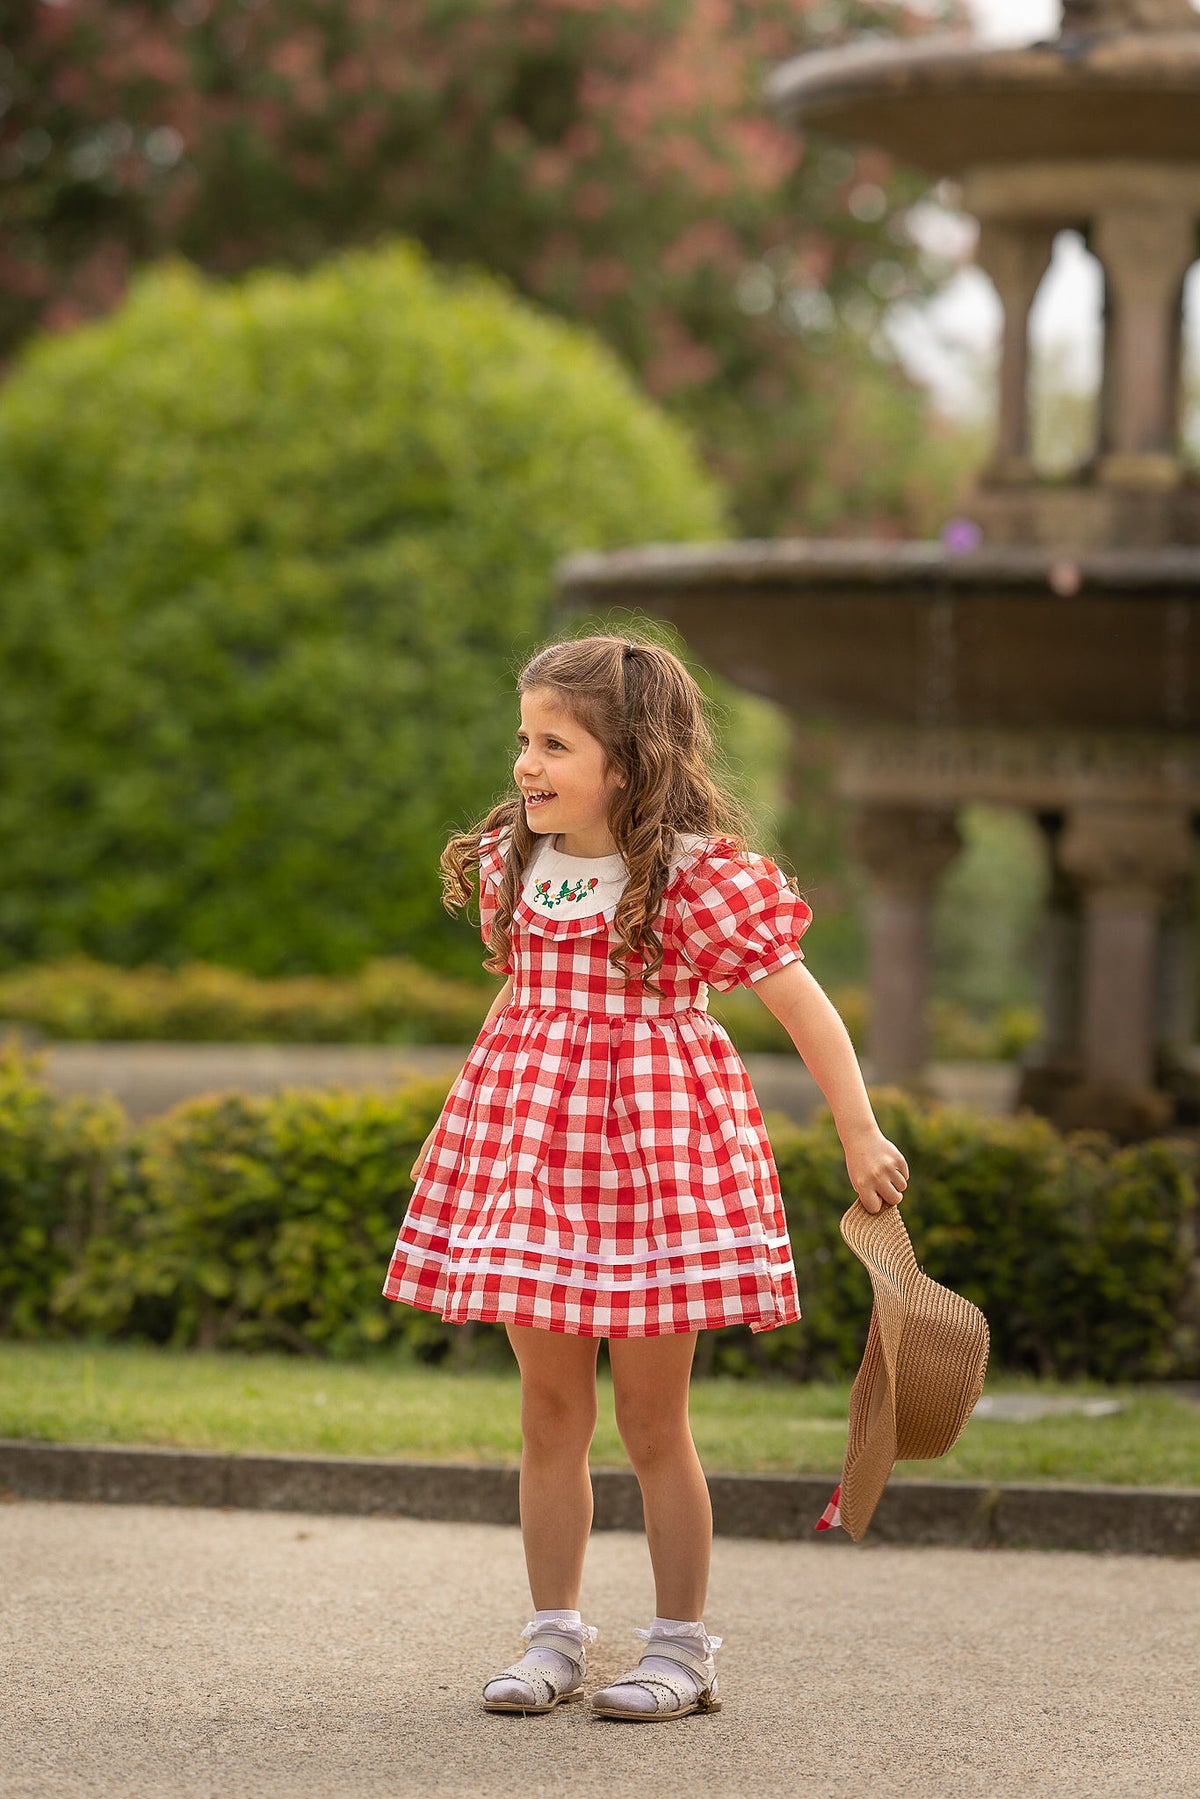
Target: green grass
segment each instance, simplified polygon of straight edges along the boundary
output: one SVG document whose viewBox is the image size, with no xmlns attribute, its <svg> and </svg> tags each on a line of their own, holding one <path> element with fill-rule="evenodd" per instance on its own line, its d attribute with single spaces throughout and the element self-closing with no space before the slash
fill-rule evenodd
<svg viewBox="0 0 1200 1799">
<path fill-rule="evenodd" d="M 242 1452 L 266 1450 L 456 1461 L 516 1462 L 519 1456 L 519 1390 L 515 1372 L 447 1372 L 384 1359 L 355 1364 L 320 1362 L 283 1356 L 148 1349 L 124 1345 L 0 1343 L 0 1436 L 42 1440 L 156 1444 Z M 1103 1394 L 1123 1400 L 1123 1411 L 1109 1418 L 1057 1417 L 1017 1424 L 974 1420 L 950 1454 L 939 1461 L 899 1464 L 898 1474 L 926 1478 L 1200 1486 L 1200 1410 L 1176 1394 L 1145 1388 L 1106 1389 L 1093 1384 L 1042 1384 L 1037 1391 Z M 718 1379 L 693 1382 L 692 1415 L 695 1436 L 706 1470 L 838 1473 L 844 1446 L 848 1383 L 808 1385 Z M 592 1450 L 593 1467 L 627 1465 L 612 1417 L 611 1383 L 602 1368 L 599 1422 Z M 1031 1390 L 1036 1383 L 999 1377 L 988 1383 L 988 1392 Z"/>
</svg>

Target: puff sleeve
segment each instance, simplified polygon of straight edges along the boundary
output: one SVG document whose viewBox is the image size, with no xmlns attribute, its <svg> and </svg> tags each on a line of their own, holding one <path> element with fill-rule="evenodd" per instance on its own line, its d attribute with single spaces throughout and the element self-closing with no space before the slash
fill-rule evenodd
<svg viewBox="0 0 1200 1799">
<path fill-rule="evenodd" d="M 504 826 L 481 835 L 479 847 L 479 877 L 480 929 L 482 942 L 488 947 L 496 912 L 499 890 L 504 874 L 506 851 L 512 835 Z M 505 976 L 514 973 L 510 958 L 502 969 Z"/>
<path fill-rule="evenodd" d="M 706 983 L 723 992 L 754 982 L 804 957 L 798 941 L 812 920 L 811 907 L 790 888 L 782 871 L 769 859 L 753 853 L 743 858 L 719 847 L 702 856 L 680 882 L 678 924 L 684 958 Z"/>
</svg>

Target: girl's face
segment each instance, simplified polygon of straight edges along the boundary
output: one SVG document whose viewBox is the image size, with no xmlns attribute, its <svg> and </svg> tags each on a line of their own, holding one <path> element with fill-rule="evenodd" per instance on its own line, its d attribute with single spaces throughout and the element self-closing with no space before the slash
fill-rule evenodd
<svg viewBox="0 0 1200 1799">
<path fill-rule="evenodd" d="M 525 799 L 525 815 L 531 829 L 538 834 L 559 834 L 558 847 L 567 855 L 600 856 L 616 852 L 607 823 L 612 796 L 624 782 L 614 773 L 605 774 L 605 755 L 602 745 L 567 712 L 552 688 L 532 688 L 523 695 L 518 740 L 521 749 L 514 766 L 514 777 Z"/>
</svg>

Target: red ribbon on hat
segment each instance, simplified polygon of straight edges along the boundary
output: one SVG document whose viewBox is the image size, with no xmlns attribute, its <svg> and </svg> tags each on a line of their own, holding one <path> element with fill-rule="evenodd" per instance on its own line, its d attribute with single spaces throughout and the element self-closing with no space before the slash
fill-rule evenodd
<svg viewBox="0 0 1200 1799">
<path fill-rule="evenodd" d="M 841 1526 L 840 1505 L 841 1484 L 839 1483 L 832 1494 L 829 1502 L 814 1529 L 819 1532 Z"/>
</svg>

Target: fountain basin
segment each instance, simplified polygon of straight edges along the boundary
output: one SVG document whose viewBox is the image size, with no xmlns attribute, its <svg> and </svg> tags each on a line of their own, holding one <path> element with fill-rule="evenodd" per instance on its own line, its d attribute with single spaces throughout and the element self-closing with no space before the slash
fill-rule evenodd
<svg viewBox="0 0 1200 1799">
<path fill-rule="evenodd" d="M 1110 156 L 1196 163 L 1198 143 L 1196 92 L 1200 79 L 1200 18 L 1195 29 L 1150 32 L 1112 31 L 1080 32 L 1025 46 L 981 46 L 967 34 L 948 34 L 908 43 L 870 41 L 803 55 L 781 64 L 768 78 L 767 95 L 775 110 L 827 135 L 883 146 L 901 159 L 938 175 L 957 174 L 971 165 Z"/>
<path fill-rule="evenodd" d="M 1172 733 L 1194 729 L 1200 716 L 1200 634 L 1192 615 L 1200 590 L 1200 552 L 1187 548 L 1134 551 L 1098 550 L 1069 557 L 1043 548 L 1005 546 L 955 554 L 931 542 L 782 540 L 687 545 L 661 544 L 571 556 L 558 569 L 561 598 L 567 609 L 640 608 L 675 625 L 697 657 L 732 681 L 798 712 L 844 725 Z"/>
<path fill-rule="evenodd" d="M 624 607 L 669 621 L 704 665 L 807 722 L 831 724 L 836 792 L 846 805 L 847 847 L 864 880 L 872 1062 L 877 1078 L 910 1082 L 925 1068 L 932 912 L 939 884 L 963 846 L 958 810 L 976 801 L 1023 808 L 1043 835 L 1048 875 L 1040 955 L 1045 1026 L 1041 1065 L 1025 1068 L 1019 1099 L 1073 1128 L 1115 1129 L 1125 1140 L 1200 1114 L 1194 1095 L 1157 1089 L 1194 1035 L 1196 987 L 1191 957 L 1200 794 L 1200 485 L 1185 453 L 1181 370 L 1183 292 L 1200 244 L 1200 20 L 1185 0 L 1064 0 L 1062 37 L 1021 48 L 980 46 L 967 36 L 864 44 L 799 57 L 774 71 L 767 90 L 774 109 L 816 132 L 880 146 L 904 162 L 960 182 L 964 206 L 980 220 L 978 259 L 995 286 L 1003 315 L 996 433 L 988 468 L 940 543 L 798 541 L 645 545 L 570 557 L 558 570 L 564 607 L 617 617 Z M 1080 230 L 1104 272 L 1103 356 L 1094 440 L 1076 470 L 1041 480 L 1031 450 L 1029 317 L 1060 229 Z"/>
</svg>

